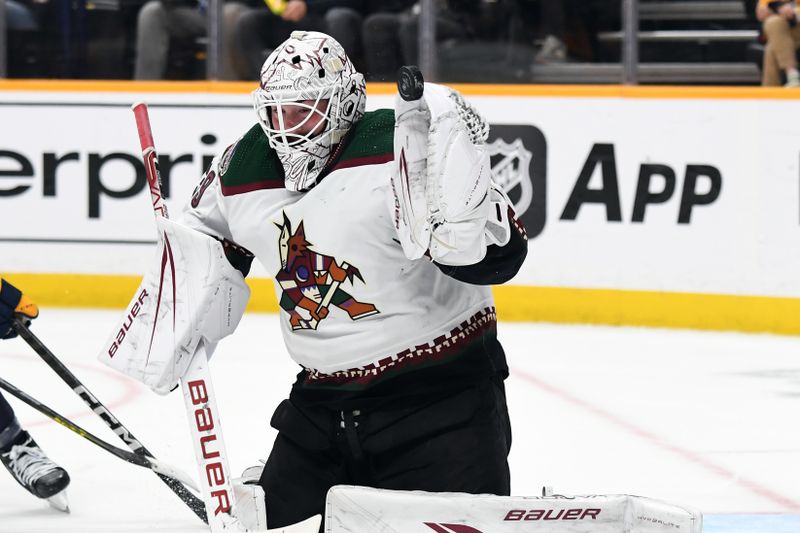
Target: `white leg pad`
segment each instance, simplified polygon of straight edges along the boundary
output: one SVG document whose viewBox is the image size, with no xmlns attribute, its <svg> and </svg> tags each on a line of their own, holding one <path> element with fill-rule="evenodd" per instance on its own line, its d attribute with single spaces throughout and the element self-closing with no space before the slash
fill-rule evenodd
<svg viewBox="0 0 800 533">
<path fill-rule="evenodd" d="M 326 533 L 376 533 L 389 531 L 443 533 L 503 533 L 537 531 L 554 533 L 702 533 L 702 516 L 699 511 L 647 498 L 627 495 L 609 495 L 521 497 L 510 497 L 456 493 L 431 493 L 419 491 L 393 491 L 351 486 L 335 486 L 328 492 L 325 519 Z"/>
<path fill-rule="evenodd" d="M 263 465 L 247 468 L 241 477 L 232 479 L 232 483 L 236 505 L 235 514 L 240 524 L 250 531 L 267 530 L 265 495 L 263 488 L 258 483 Z"/>
</svg>

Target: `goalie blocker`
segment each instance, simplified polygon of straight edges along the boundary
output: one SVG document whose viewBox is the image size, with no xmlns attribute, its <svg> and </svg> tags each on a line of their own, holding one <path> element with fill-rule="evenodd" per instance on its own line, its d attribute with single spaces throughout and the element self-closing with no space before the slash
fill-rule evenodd
<svg viewBox="0 0 800 533">
<path fill-rule="evenodd" d="M 180 378 L 184 376 L 201 339 L 210 358 L 217 342 L 234 331 L 242 316 L 249 297 L 249 290 L 241 273 L 232 266 L 227 259 L 221 242 L 204 234 L 163 217 L 157 217 L 160 239 L 159 246 L 151 268 L 145 276 L 122 320 L 114 330 L 99 358 L 105 364 L 145 384 L 160 394 L 166 394 L 177 386 Z"/>
<path fill-rule="evenodd" d="M 327 495 L 326 533 L 377 533 L 387 531 L 401 531 L 406 533 L 507 533 L 529 531 L 546 531 L 550 533 L 658 533 L 668 531 L 674 533 L 702 533 L 702 514 L 698 511 L 647 498 L 627 495 L 594 495 L 576 496 L 510 497 L 456 493 L 434 493 L 418 491 L 393 491 L 351 486 L 335 486 Z"/>
</svg>

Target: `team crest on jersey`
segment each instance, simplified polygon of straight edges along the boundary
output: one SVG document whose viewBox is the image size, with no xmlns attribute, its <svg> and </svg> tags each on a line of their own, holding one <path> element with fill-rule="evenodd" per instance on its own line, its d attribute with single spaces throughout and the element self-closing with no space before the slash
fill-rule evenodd
<svg viewBox="0 0 800 533">
<path fill-rule="evenodd" d="M 282 289 L 280 300 L 280 307 L 289 314 L 292 330 L 309 329 L 317 329 L 319 323 L 327 317 L 333 306 L 347 313 L 351 320 L 358 320 L 380 313 L 373 304 L 358 301 L 342 288 L 347 282 L 352 287 L 356 278 L 363 283 L 364 281 L 358 269 L 344 261 L 339 262 L 333 257 L 319 253 L 312 249 L 312 245 L 306 238 L 303 222 L 301 220 L 295 230 L 284 212 L 282 222 L 275 225 L 280 229 L 279 246 L 281 262 L 281 269 L 275 277 Z"/>
<path fill-rule="evenodd" d="M 224 176 L 228 169 L 232 160 L 234 154 L 238 145 L 238 141 L 230 146 L 225 150 L 221 159 L 219 167 L 220 177 Z"/>
</svg>

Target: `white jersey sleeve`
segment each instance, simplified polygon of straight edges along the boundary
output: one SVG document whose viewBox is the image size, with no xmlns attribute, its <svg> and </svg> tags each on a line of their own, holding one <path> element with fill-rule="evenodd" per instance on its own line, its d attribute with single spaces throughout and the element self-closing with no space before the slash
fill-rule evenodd
<svg viewBox="0 0 800 533">
<path fill-rule="evenodd" d="M 221 190 L 220 169 L 224 167 L 224 161 L 229 159 L 237 144 L 233 144 L 226 149 L 222 156 L 215 157 L 208 169 L 195 189 L 190 200 L 183 208 L 181 219 L 184 224 L 203 233 L 223 239 L 233 240 L 228 224 L 226 211 Z"/>
</svg>

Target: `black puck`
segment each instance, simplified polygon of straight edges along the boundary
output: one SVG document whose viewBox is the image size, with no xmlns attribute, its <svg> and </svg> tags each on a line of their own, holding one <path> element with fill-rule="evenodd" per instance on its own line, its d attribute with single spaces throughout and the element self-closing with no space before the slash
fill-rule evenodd
<svg viewBox="0 0 800 533">
<path fill-rule="evenodd" d="M 422 97 L 424 90 L 424 80 L 421 71 L 417 66 L 410 65 L 408 66 L 403 66 L 399 69 L 397 83 L 399 95 L 406 101 L 415 101 Z"/>
</svg>

